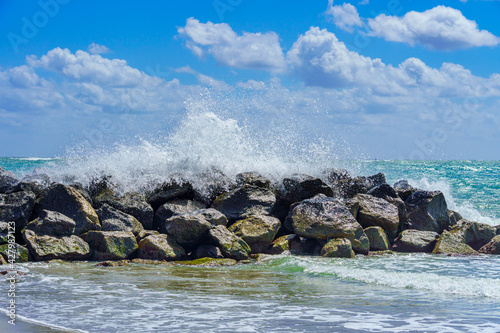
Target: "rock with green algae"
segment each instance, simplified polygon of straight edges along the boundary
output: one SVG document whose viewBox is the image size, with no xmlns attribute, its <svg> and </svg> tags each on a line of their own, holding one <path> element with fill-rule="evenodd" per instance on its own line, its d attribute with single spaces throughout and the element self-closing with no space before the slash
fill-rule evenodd
<svg viewBox="0 0 500 333">
<path fill-rule="evenodd" d="M 481 253 L 488 254 L 493 254 L 500 255 L 500 235 L 496 235 L 498 236 L 493 237 L 491 241 L 479 249 L 480 254 Z"/>
<path fill-rule="evenodd" d="M 136 237 L 137 243 L 138 243 L 143 239 L 151 235 L 157 235 L 161 234 L 157 231 L 155 230 L 142 230 L 141 233 L 140 231 Z"/>
<path fill-rule="evenodd" d="M 9 244 L 2 244 L 4 245 L 0 245 L 0 255 L 5 262 L 6 265 L 10 258 L 9 259 L 9 254 L 13 254 L 11 251 L 14 251 L 16 260 L 15 262 L 17 263 L 21 263 L 28 262 L 29 260 L 29 252 L 27 248 L 23 246 L 18 244 L 14 244 L 13 247 L 14 245 L 15 250 L 14 250 L 12 246 L 9 249 Z"/>
<path fill-rule="evenodd" d="M 284 252 L 292 250 L 291 249 L 290 242 L 295 238 L 300 238 L 294 234 L 288 234 L 290 235 L 285 235 L 278 238 L 273 241 L 270 246 L 268 252 L 271 254 L 280 254 Z"/>
<path fill-rule="evenodd" d="M 237 260 L 245 260 L 249 258 L 249 254 L 251 250 L 250 246 L 242 239 L 230 231 L 224 226 L 218 225 L 211 229 L 208 234 L 211 241 L 220 248 L 225 257 Z"/>
<path fill-rule="evenodd" d="M 477 254 L 477 251 L 492 240 L 496 235 L 496 231 L 495 227 L 483 223 L 473 222 L 462 219 L 448 231 L 443 232 L 439 238 L 433 251 L 433 253 L 455 254 Z"/>
<path fill-rule="evenodd" d="M 337 238 L 335 239 L 331 239 L 325 244 L 321 250 L 321 256 L 326 257 L 349 258 L 354 258 L 355 254 L 352 248 L 350 240 L 346 238 Z"/>
<path fill-rule="evenodd" d="M 463 234 L 458 230 L 452 230 L 450 231 L 445 231 L 440 235 L 432 252 L 436 254 L 446 254 L 469 255 L 473 255 L 478 253 L 473 248 L 466 244 Z"/>
<path fill-rule="evenodd" d="M 389 249 L 390 244 L 386 233 L 383 228 L 382 228 L 378 226 L 373 226 L 371 227 L 365 228 L 364 231 L 368 238 L 370 243 L 370 251 L 384 251 Z"/>
<path fill-rule="evenodd" d="M 266 250 L 274 239 L 281 226 L 281 222 L 275 217 L 260 215 L 254 215 L 238 221 L 229 227 L 228 229 L 247 243 L 251 248 L 254 253 L 263 252 L 258 250 Z"/>
<path fill-rule="evenodd" d="M 24 230 L 23 236 L 27 244 L 27 246 L 32 256 L 35 261 L 45 261 L 54 259 L 73 260 L 81 260 L 88 259 L 91 254 L 89 245 L 81 238 L 75 235 L 70 236 L 56 237 L 45 235 L 41 236 L 37 235 L 31 230 Z"/>
<path fill-rule="evenodd" d="M 143 239 L 139 242 L 138 257 L 142 259 L 160 260 L 164 260 L 169 261 L 182 259 L 186 254 L 184 249 L 179 245 L 175 241 L 175 240 L 172 236 L 165 234 L 160 234 L 158 235 L 151 235 Z"/>
<path fill-rule="evenodd" d="M 115 260 L 126 259 L 138 249 L 138 245 L 135 237 L 133 233 L 129 231 L 128 232 L 122 231 L 90 231 L 80 236 L 80 237 L 88 243 L 92 252 L 92 260 Z"/>
<path fill-rule="evenodd" d="M 158 265 L 173 266 L 173 264 L 171 261 L 159 260 L 147 259 L 139 258 L 135 258 L 130 261 L 130 262 L 136 264 L 154 265 Z"/>
<path fill-rule="evenodd" d="M 100 220 L 101 224 L 101 231 L 122 231 L 126 232 L 130 231 L 135 235 L 144 230 L 143 226 L 134 216 L 125 213 L 107 204 L 103 204 L 100 208 L 96 210 Z"/>
<path fill-rule="evenodd" d="M 403 230 L 400 235 L 396 238 L 393 246 L 393 250 L 399 252 L 423 252 L 430 253 L 434 249 L 436 242 L 439 237 L 438 233 L 431 231 L 423 231 L 411 229 Z"/>
<path fill-rule="evenodd" d="M 174 261 L 173 264 L 192 266 L 232 266 L 237 264 L 238 262 L 236 260 L 228 258 L 214 258 L 207 257 L 203 258 L 200 258 L 188 261 Z"/>
</svg>

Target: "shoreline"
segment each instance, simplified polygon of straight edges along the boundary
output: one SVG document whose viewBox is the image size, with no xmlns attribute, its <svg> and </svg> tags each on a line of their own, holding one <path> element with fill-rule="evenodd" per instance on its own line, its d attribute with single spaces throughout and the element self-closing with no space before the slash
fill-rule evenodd
<svg viewBox="0 0 500 333">
<path fill-rule="evenodd" d="M 8 323 L 9 317 L 6 316 L 7 312 L 5 309 L 0 308 L 0 317 L 2 317 L 2 320 L 0 320 L 0 332 L 23 333 L 73 333 L 87 333 L 87 331 L 78 330 L 45 323 L 22 316 L 16 315 L 15 325 L 10 324 Z"/>
</svg>

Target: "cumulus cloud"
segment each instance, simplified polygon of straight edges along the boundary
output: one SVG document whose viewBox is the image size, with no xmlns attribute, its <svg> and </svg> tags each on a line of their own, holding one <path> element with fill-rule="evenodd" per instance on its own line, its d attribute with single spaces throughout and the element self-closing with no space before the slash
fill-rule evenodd
<svg viewBox="0 0 500 333">
<path fill-rule="evenodd" d="M 402 17 L 381 14 L 372 19 L 368 19 L 368 24 L 371 30 L 369 34 L 373 36 L 383 37 L 385 40 L 391 41 L 407 43 L 411 45 L 418 44 L 434 49 L 441 50 L 452 50 L 484 46 L 494 46 L 500 44 L 500 38 L 485 30 L 479 30 L 477 23 L 464 17 L 460 10 L 440 5 L 429 10 L 422 12 L 411 11 L 407 13 Z"/>
<path fill-rule="evenodd" d="M 356 8 L 352 4 L 346 3 L 339 5 L 333 6 L 333 0 L 329 0 L 327 9 L 326 14 L 331 16 L 336 26 L 345 31 L 352 32 L 355 26 L 361 27 L 363 24 L 359 15 Z"/>
<path fill-rule="evenodd" d="M 185 26 L 178 28 L 179 34 L 188 38 L 186 46 L 192 50 L 196 55 L 201 56 L 206 53 L 210 54 L 221 64 L 231 67 L 246 69 L 253 69 L 273 71 L 278 72 L 284 70 L 285 62 L 283 53 L 277 34 L 273 32 L 261 33 L 249 33 L 245 32 L 241 35 L 237 35 L 227 23 L 217 23 L 215 24 L 211 22 L 203 23 L 193 18 L 188 18 Z"/>
<path fill-rule="evenodd" d="M 88 52 L 92 54 L 101 54 L 110 53 L 111 51 L 108 47 L 95 43 L 93 43 L 88 46 Z"/>
</svg>

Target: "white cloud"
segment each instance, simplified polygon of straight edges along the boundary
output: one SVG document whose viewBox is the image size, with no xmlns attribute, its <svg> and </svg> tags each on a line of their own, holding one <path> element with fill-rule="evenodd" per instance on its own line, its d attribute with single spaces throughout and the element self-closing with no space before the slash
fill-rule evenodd
<svg viewBox="0 0 500 333">
<path fill-rule="evenodd" d="M 88 52 L 92 54 L 101 54 L 110 53 L 111 51 L 110 49 L 103 45 L 97 44 L 98 43 L 93 43 L 88 46 Z"/>
<path fill-rule="evenodd" d="M 355 26 L 361 27 L 363 24 L 355 7 L 349 3 L 345 3 L 342 5 L 333 6 L 333 0 L 329 0 L 327 9 L 326 14 L 331 15 L 336 26 L 343 30 L 350 32 L 352 32 Z"/>
<path fill-rule="evenodd" d="M 273 71 L 278 72 L 283 70 L 285 66 L 284 56 L 279 41 L 278 36 L 275 32 L 261 33 L 249 33 L 245 32 L 241 35 L 237 35 L 227 23 L 219 23 L 215 24 L 211 22 L 201 23 L 196 19 L 190 17 L 186 22 L 186 26 L 178 28 L 179 34 L 189 38 L 185 45 L 192 50 L 196 55 L 201 56 L 206 53 L 210 54 L 221 64 L 231 67 L 247 69 L 253 69 Z"/>
<path fill-rule="evenodd" d="M 381 14 L 372 19 L 368 19 L 368 23 L 371 29 L 369 35 L 382 37 L 389 41 L 401 42 L 411 44 L 409 45 L 420 44 L 433 49 L 442 50 L 452 50 L 483 46 L 494 46 L 500 44 L 500 38 L 485 30 L 479 30 L 477 23 L 464 17 L 460 10 L 444 6 L 438 6 L 423 12 L 410 11 L 402 17 Z"/>
<path fill-rule="evenodd" d="M 262 81 L 258 81 L 250 79 L 251 80 L 249 80 L 245 82 L 239 82 L 237 83 L 237 87 L 250 90 L 264 90 L 266 87 L 266 83 Z"/>
<path fill-rule="evenodd" d="M 361 1 L 357 3 L 360 5 L 368 5 L 369 4 L 369 0 L 361 0 Z"/>
</svg>

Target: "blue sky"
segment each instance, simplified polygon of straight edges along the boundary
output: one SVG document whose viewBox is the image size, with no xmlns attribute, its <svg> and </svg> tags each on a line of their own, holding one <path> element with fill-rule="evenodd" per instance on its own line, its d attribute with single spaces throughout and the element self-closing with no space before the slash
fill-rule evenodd
<svg viewBox="0 0 500 333">
<path fill-rule="evenodd" d="M 499 1 L 312 1 L 307 2 L 228 0 L 204 1 L 110 1 L 44 0 L 38 1 L 0 1 L 0 156 L 58 156 L 75 147 L 92 148 L 120 143 L 133 144 L 141 139 L 158 140 L 172 132 L 193 107 L 214 112 L 223 119 L 236 119 L 241 126 L 258 135 L 265 133 L 293 131 L 304 141 L 333 141 L 342 157 L 425 159 L 500 159 L 500 48 Z"/>
</svg>

